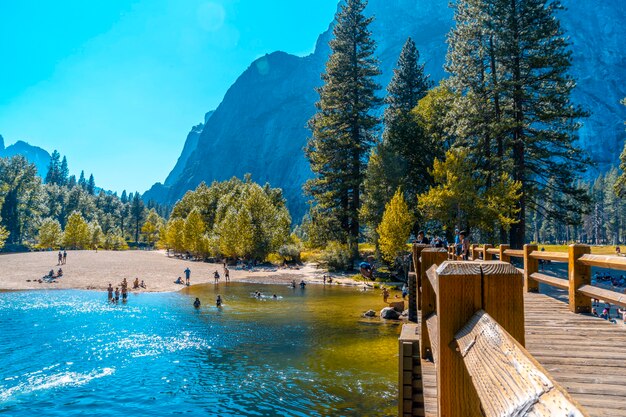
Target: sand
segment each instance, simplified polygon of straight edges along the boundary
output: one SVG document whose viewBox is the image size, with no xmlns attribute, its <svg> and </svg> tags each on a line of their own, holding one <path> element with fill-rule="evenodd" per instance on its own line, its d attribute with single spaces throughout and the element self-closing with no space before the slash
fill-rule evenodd
<svg viewBox="0 0 626 417">
<path fill-rule="evenodd" d="M 105 290 L 110 282 L 114 287 L 120 284 L 123 278 L 127 278 L 130 289 L 135 278 L 145 281 L 147 288 L 138 290 L 145 292 L 159 292 L 178 291 L 185 286 L 173 283 L 179 275 L 184 280 L 184 270 L 188 267 L 191 271 L 191 284 L 214 283 L 213 274 L 217 269 L 221 276 L 220 282 L 224 281 L 222 264 L 189 261 L 167 256 L 164 251 L 68 251 L 67 264 L 57 266 L 57 252 L 36 252 L 0 255 L 0 290 L 57 289 L 76 289 Z M 304 280 L 309 283 L 321 283 L 324 272 L 310 263 L 297 269 L 277 268 L 274 272 L 268 268 L 261 268 L 253 272 L 230 268 L 231 281 L 262 283 L 283 283 Z M 60 266 L 63 270 L 63 276 L 51 283 L 37 281 L 52 269 L 56 272 Z M 337 283 L 350 284 L 359 284 L 349 278 L 334 277 Z"/>
</svg>

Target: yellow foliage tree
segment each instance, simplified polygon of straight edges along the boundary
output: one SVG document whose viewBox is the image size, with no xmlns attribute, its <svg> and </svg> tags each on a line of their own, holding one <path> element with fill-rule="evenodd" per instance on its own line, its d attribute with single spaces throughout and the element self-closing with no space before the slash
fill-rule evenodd
<svg viewBox="0 0 626 417">
<path fill-rule="evenodd" d="M 386 205 L 382 220 L 377 229 L 379 237 L 378 243 L 383 259 L 391 264 L 397 257 L 406 251 L 406 244 L 409 238 L 414 220 L 413 216 L 410 212 L 408 206 L 400 189 L 398 189 L 390 201 Z"/>
<path fill-rule="evenodd" d="M 153 246 L 159 239 L 161 230 L 164 226 L 164 222 L 163 220 L 154 209 L 151 209 L 147 215 L 146 220 L 142 226 L 141 230 L 142 238 L 149 246 Z"/>
<path fill-rule="evenodd" d="M 89 246 L 91 239 L 91 235 L 88 223 L 84 219 L 81 214 L 75 211 L 69 216 L 64 233 L 63 243 L 65 247 L 76 249 L 83 249 Z"/>
<path fill-rule="evenodd" d="M 171 218 L 166 227 L 165 240 L 165 244 L 166 248 L 174 250 L 176 252 L 184 252 L 184 234 L 185 220 L 181 218 Z"/>
<path fill-rule="evenodd" d="M 183 235 L 184 249 L 192 253 L 196 256 L 201 256 L 204 252 L 204 246 L 205 225 L 198 209 L 194 208 L 187 217 L 184 224 Z"/>
<path fill-rule="evenodd" d="M 501 226 L 507 229 L 516 222 L 515 218 L 519 210 L 516 205 L 521 195 L 521 183 L 513 180 L 506 174 L 494 179 L 490 188 L 485 187 L 485 180 L 469 157 L 469 152 L 464 148 L 453 148 L 446 152 L 446 157 L 444 161 L 436 159 L 432 170 L 432 174 L 436 185 L 427 192 L 418 196 L 418 208 L 426 220 L 434 220 L 449 228 L 457 226 L 468 229 L 475 227 L 487 231 L 493 231 L 497 227 Z"/>
<path fill-rule="evenodd" d="M 59 222 L 54 219 L 48 218 L 43 221 L 39 229 L 38 238 L 38 246 L 42 248 L 49 249 L 47 248 L 54 249 L 58 248 L 61 244 L 63 240 L 63 233 Z"/>
</svg>

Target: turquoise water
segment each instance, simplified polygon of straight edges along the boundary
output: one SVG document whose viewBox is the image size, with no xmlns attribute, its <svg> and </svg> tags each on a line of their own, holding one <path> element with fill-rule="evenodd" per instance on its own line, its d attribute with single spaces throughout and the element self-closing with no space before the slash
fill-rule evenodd
<svg viewBox="0 0 626 417">
<path fill-rule="evenodd" d="M 71 416 L 75 415 L 152 416 L 190 414 L 229 416 L 393 415 L 396 409 L 397 381 L 397 346 L 398 326 L 360 319 L 361 312 L 381 305 L 380 295 L 347 288 L 309 285 L 306 289 L 231 283 L 227 286 L 196 286 L 180 293 L 130 295 L 127 305 L 108 305 L 105 294 L 85 291 L 41 291 L 0 293 L 0 414 L 15 416 Z M 256 299 L 250 294 L 258 289 L 269 295 L 276 293 L 279 299 Z M 213 303 L 218 291 L 226 302 L 219 310 Z M 196 296 L 203 301 L 202 309 L 196 311 L 191 305 Z"/>
</svg>

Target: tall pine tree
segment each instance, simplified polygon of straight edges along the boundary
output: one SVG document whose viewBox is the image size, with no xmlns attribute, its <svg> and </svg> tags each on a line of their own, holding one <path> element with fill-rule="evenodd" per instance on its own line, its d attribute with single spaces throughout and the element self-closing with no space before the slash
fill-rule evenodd
<svg viewBox="0 0 626 417">
<path fill-rule="evenodd" d="M 447 69 L 452 74 L 451 86 L 466 99 L 460 102 L 464 111 L 458 113 L 463 137 L 470 138 L 469 145 L 478 160 L 484 160 L 484 170 L 488 179 L 502 169 L 524 185 L 518 204 L 518 220 L 510 229 L 509 239 L 512 247 L 520 247 L 525 241 L 526 208 L 547 210 L 548 203 L 534 208 L 533 202 L 549 202 L 561 213 L 563 205 L 584 197 L 575 185 L 576 176 L 587 168 L 588 160 L 575 145 L 575 133 L 578 126 L 577 120 L 586 114 L 569 100 L 575 83 L 568 71 L 571 65 L 569 46 L 555 13 L 561 8 L 559 0 L 458 0 L 455 14 L 456 26 L 451 33 Z M 557 192 L 574 198 L 553 199 Z"/>
<path fill-rule="evenodd" d="M 408 38 L 402 49 L 391 81 L 387 88 L 387 95 L 385 99 L 384 125 L 383 140 L 376 147 L 376 152 L 371 154 L 366 175 L 362 214 L 370 232 L 375 231 L 382 218 L 385 207 L 399 187 L 403 188 L 406 200 L 412 201 L 418 193 L 425 191 L 432 181 L 428 171 L 437 155 L 424 132 L 420 127 L 416 115 L 412 113 L 421 99 L 425 97 L 431 85 L 429 78 L 424 71 L 424 65 L 419 63 L 419 53 L 412 38 Z M 374 241 L 377 242 L 377 236 L 374 232 Z"/>
<path fill-rule="evenodd" d="M 361 193 L 367 156 L 373 142 L 378 119 L 370 111 L 381 103 L 374 93 L 379 87 L 374 79 L 379 74 L 378 61 L 374 56 L 376 46 L 368 27 L 374 18 L 364 16 L 363 12 L 367 4 L 366 0 L 347 0 L 338 13 L 333 31 L 334 37 L 330 42 L 331 53 L 322 78 L 325 84 L 317 90 L 321 98 L 316 105 L 318 111 L 309 122 L 312 135 L 305 149 L 307 157 L 316 176 L 305 184 L 305 191 L 313 197 L 316 208 L 326 216 L 334 217 L 341 226 L 343 241 L 348 243 L 352 255 L 355 259 L 358 254 L 358 238 L 360 229 L 359 210 L 361 203 Z"/>
</svg>

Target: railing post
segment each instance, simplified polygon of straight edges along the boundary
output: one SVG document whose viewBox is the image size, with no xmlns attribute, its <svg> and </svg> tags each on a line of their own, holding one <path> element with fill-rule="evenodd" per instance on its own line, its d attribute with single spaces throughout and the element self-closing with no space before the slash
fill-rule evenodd
<svg viewBox="0 0 626 417">
<path fill-rule="evenodd" d="M 425 248 L 421 254 L 421 271 L 422 293 L 420 321 L 422 339 L 420 345 L 420 357 L 427 360 L 428 353 L 431 349 L 431 344 L 426 323 L 426 318 L 432 313 L 436 311 L 436 296 L 434 290 L 431 285 L 426 273 L 433 265 L 440 265 L 446 261 L 447 253 L 445 249 L 439 248 Z"/>
<path fill-rule="evenodd" d="M 484 250 L 483 253 L 483 260 L 487 261 L 492 260 L 493 260 L 493 255 L 487 252 L 487 250 L 492 248 L 492 245 L 490 244 L 487 244 L 483 245 Z"/>
<path fill-rule="evenodd" d="M 472 244 L 471 247 L 471 252 L 472 260 L 474 261 L 478 260 L 478 250 L 477 252 L 478 245 L 476 244 Z"/>
<path fill-rule="evenodd" d="M 538 260 L 530 257 L 530 253 L 538 249 L 537 245 L 525 244 L 523 248 L 524 254 L 524 283 L 525 292 L 539 292 L 539 287 L 538 282 L 529 277 L 532 274 L 538 272 Z"/>
<path fill-rule="evenodd" d="M 499 257 L 500 261 L 506 262 L 510 263 L 510 256 L 506 255 L 504 252 L 510 248 L 510 245 L 506 244 L 501 244 L 499 247 Z"/>
<path fill-rule="evenodd" d="M 399 386 L 398 392 L 399 396 L 398 411 L 398 416 L 413 415 L 424 415 L 424 408 L 423 389 L 421 367 L 421 362 L 419 358 L 419 341 L 416 330 L 417 325 L 412 323 L 403 325 L 399 342 Z"/>
<path fill-rule="evenodd" d="M 421 279 L 420 274 L 421 270 L 420 263 L 420 255 L 422 250 L 427 247 L 427 245 L 421 244 L 413 244 L 412 250 L 414 274 L 409 274 L 408 284 L 409 294 L 409 312 L 408 319 L 412 322 L 417 322 L 418 317 L 416 312 L 421 308 L 419 304 L 421 301 Z"/>
<path fill-rule="evenodd" d="M 479 264 L 467 262 L 452 262 L 448 261 L 439 266 L 437 270 L 437 283 L 438 287 L 436 299 L 438 323 L 437 364 L 438 404 L 439 416 L 446 417 L 481 416 L 480 402 L 472 381 L 465 367 L 462 356 L 455 350 L 455 335 L 482 306 L 481 281 L 481 270 Z"/>
<path fill-rule="evenodd" d="M 485 262 L 480 264 L 482 272 L 482 294 L 483 310 L 486 312 L 497 322 L 514 338 L 523 346 L 525 346 L 524 303 L 523 292 L 524 284 L 523 275 L 512 264 L 500 261 L 494 261 L 492 262 Z"/>
<path fill-rule="evenodd" d="M 573 244 L 569 246 L 568 276 L 569 274 L 569 306 L 571 311 L 575 313 L 589 313 L 591 308 L 591 298 L 578 292 L 578 288 L 583 285 L 587 285 L 591 284 L 591 267 L 581 264 L 577 261 L 582 255 L 591 253 L 591 249 L 589 245 Z"/>
</svg>

